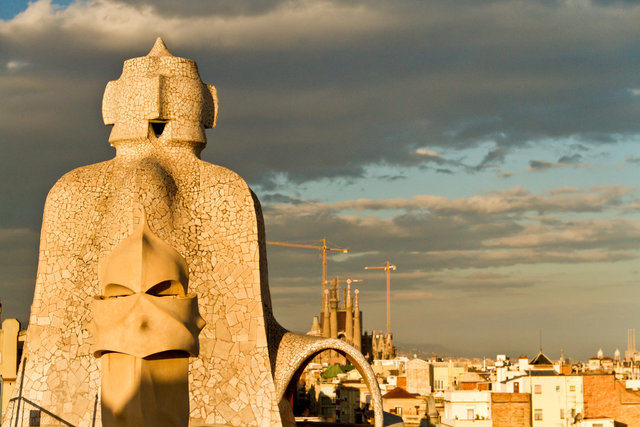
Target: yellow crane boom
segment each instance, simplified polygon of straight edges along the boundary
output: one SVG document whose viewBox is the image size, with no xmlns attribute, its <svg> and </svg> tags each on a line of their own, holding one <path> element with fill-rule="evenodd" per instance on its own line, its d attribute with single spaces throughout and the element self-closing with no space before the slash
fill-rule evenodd
<svg viewBox="0 0 640 427">
<path fill-rule="evenodd" d="M 325 238 L 321 239 L 322 245 L 300 244 L 295 243 L 281 242 L 267 241 L 267 244 L 278 246 L 293 247 L 299 248 L 314 249 L 322 251 L 322 275 L 323 297 L 323 308 L 324 306 L 324 289 L 326 288 L 327 276 L 327 251 L 336 251 L 344 253 L 348 253 L 350 249 L 346 248 L 336 248 L 327 246 L 327 242 Z"/>
</svg>

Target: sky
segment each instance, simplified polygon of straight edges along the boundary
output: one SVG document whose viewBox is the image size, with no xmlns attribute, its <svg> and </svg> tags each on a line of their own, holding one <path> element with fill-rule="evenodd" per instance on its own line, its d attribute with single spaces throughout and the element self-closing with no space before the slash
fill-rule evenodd
<svg viewBox="0 0 640 427">
<path fill-rule="evenodd" d="M 114 157 L 100 113 L 105 83 L 119 77 L 124 59 L 145 55 L 160 35 L 174 55 L 196 60 L 203 82 L 216 85 L 221 103 L 217 128 L 207 131 L 208 144 L 201 158 L 232 169 L 244 177 L 263 203 L 267 240 L 315 244 L 325 237 L 333 247 L 349 247 L 349 254 L 329 254 L 329 277 L 358 278 L 365 330 L 385 329 L 385 273 L 363 268 L 393 262 L 391 315 L 394 338 L 397 343 L 431 345 L 451 354 L 492 357 L 499 353 L 536 355 L 540 345 L 550 357 L 590 358 L 601 348 L 608 355 L 626 348 L 627 327 L 640 330 L 640 197 L 638 186 L 640 155 L 640 2 L 616 0 L 467 1 L 463 0 L 404 1 L 353 0 L 335 1 L 75 0 L 1 0 L 0 11 L 0 295 L 4 317 L 16 317 L 26 324 L 34 288 L 42 210 L 48 189 L 68 170 Z M 317 250 L 268 246 L 269 279 L 276 317 L 286 328 L 306 333 L 320 308 L 321 257 Z"/>
</svg>

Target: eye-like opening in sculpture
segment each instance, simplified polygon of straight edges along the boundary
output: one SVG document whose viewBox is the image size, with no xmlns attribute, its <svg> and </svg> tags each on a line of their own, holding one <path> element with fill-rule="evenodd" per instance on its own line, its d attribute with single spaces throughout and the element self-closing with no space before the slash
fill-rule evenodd
<svg viewBox="0 0 640 427">
<path fill-rule="evenodd" d="M 136 292 L 125 286 L 117 284 L 108 284 L 105 288 L 103 298 L 114 298 L 128 296 L 132 295 Z"/>
<path fill-rule="evenodd" d="M 156 360 L 175 359 L 186 358 L 190 357 L 190 353 L 180 350 L 169 350 L 150 355 L 143 358 L 143 359 L 148 360 Z"/>
<path fill-rule="evenodd" d="M 155 120 L 154 121 L 150 121 L 150 124 L 153 130 L 156 137 L 159 138 L 162 134 L 165 128 L 167 121 Z"/>
<path fill-rule="evenodd" d="M 185 296 L 185 291 L 183 285 L 179 282 L 171 280 L 167 280 L 159 283 L 155 285 L 145 292 L 148 294 L 159 297 L 170 296 Z"/>
</svg>

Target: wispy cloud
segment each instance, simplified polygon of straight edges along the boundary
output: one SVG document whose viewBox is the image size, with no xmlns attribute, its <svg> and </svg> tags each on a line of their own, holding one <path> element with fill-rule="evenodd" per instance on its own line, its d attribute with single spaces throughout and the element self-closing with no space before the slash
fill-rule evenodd
<svg viewBox="0 0 640 427">
<path fill-rule="evenodd" d="M 504 146 L 495 146 L 489 151 L 478 165 L 473 169 L 478 170 L 482 170 L 488 168 L 496 167 L 500 165 L 504 160 L 508 152 L 508 147 Z"/>
<path fill-rule="evenodd" d="M 310 229 L 316 235 L 330 236 L 344 242 L 358 242 L 357 246 L 352 248 L 352 255 L 338 261 L 344 268 L 389 257 L 402 260 L 403 268 L 395 277 L 408 284 L 412 280 L 429 281 L 428 273 L 444 269 L 495 268 L 517 265 L 610 262 L 638 259 L 637 242 L 640 237 L 640 220 L 628 218 L 607 218 L 610 213 L 628 210 L 633 204 L 634 188 L 614 186 L 610 187 L 595 187 L 589 190 L 561 186 L 542 194 L 534 194 L 520 187 L 489 193 L 485 195 L 454 199 L 434 196 L 420 196 L 382 200 L 356 200 L 331 203 L 314 203 L 291 205 L 268 205 L 265 210 L 265 219 L 272 239 L 294 241 L 310 235 Z M 573 215 L 591 212 L 603 215 L 600 219 L 575 219 Z M 396 210 L 396 215 L 378 217 L 371 214 L 378 210 Z M 296 251 L 294 266 L 303 260 L 304 255 Z M 343 213 L 359 210 L 363 213 L 356 215 Z"/>
<path fill-rule="evenodd" d="M 431 159 L 438 160 L 442 160 L 442 157 L 436 152 L 435 151 L 424 148 L 420 148 L 415 150 L 415 153 L 420 156 Z"/>
<path fill-rule="evenodd" d="M 578 153 L 571 155 L 565 155 L 559 158 L 557 162 L 551 162 L 539 160 L 533 160 L 529 161 L 529 168 L 526 170 L 529 172 L 536 172 L 543 171 L 554 168 L 571 167 L 585 167 L 589 165 L 586 163 L 582 163 L 582 156 Z"/>
<path fill-rule="evenodd" d="M 640 164 L 640 157 L 636 156 L 626 156 L 624 160 L 628 163 Z"/>
<path fill-rule="evenodd" d="M 17 71 L 25 68 L 29 66 L 29 63 L 24 61 L 16 60 L 11 60 L 7 62 L 5 66 L 8 71 Z"/>
<path fill-rule="evenodd" d="M 604 209 L 622 205 L 624 197 L 630 195 L 636 190 L 632 187 L 616 186 L 593 187 L 589 190 L 563 188 L 549 191 L 545 194 L 535 194 L 519 186 L 509 189 L 490 192 L 484 195 L 465 198 L 450 198 L 442 196 L 424 195 L 417 195 L 410 198 L 397 198 L 381 200 L 367 199 L 360 199 L 330 203 L 312 202 L 298 205 L 278 204 L 266 206 L 273 213 L 299 214 L 315 212 L 334 212 L 348 210 L 359 210 L 406 209 L 404 210 L 423 209 L 442 214 L 494 214 L 536 212 L 598 212 Z"/>
</svg>

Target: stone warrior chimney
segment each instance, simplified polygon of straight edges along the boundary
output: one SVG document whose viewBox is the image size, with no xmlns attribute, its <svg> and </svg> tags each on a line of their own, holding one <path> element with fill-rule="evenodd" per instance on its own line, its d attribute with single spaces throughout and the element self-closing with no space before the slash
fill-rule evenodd
<svg viewBox="0 0 640 427">
<path fill-rule="evenodd" d="M 268 281 L 264 222 L 258 198 L 235 172 L 200 160 L 199 155 L 206 143 L 205 129 L 214 127 L 219 109 L 215 87 L 202 83 L 194 60 L 173 56 L 159 38 L 148 55 L 125 61 L 120 78 L 107 84 L 102 105 L 104 123 L 113 126 L 109 139 L 116 152 L 113 159 L 73 170 L 61 178 L 48 193 L 43 217 L 37 277 L 20 374 L 1 426 L 28 425 L 34 408 L 41 408 L 40 425 L 91 425 L 109 427 L 178 427 L 214 425 L 237 426 L 295 426 L 290 403 L 297 374 L 317 355 L 328 350 L 346 357 L 360 370 L 372 396 L 376 427 L 383 427 L 382 399 L 373 371 L 357 348 L 332 337 L 329 319 L 323 319 L 323 337 L 301 335 L 287 331 L 274 319 Z"/>
</svg>

